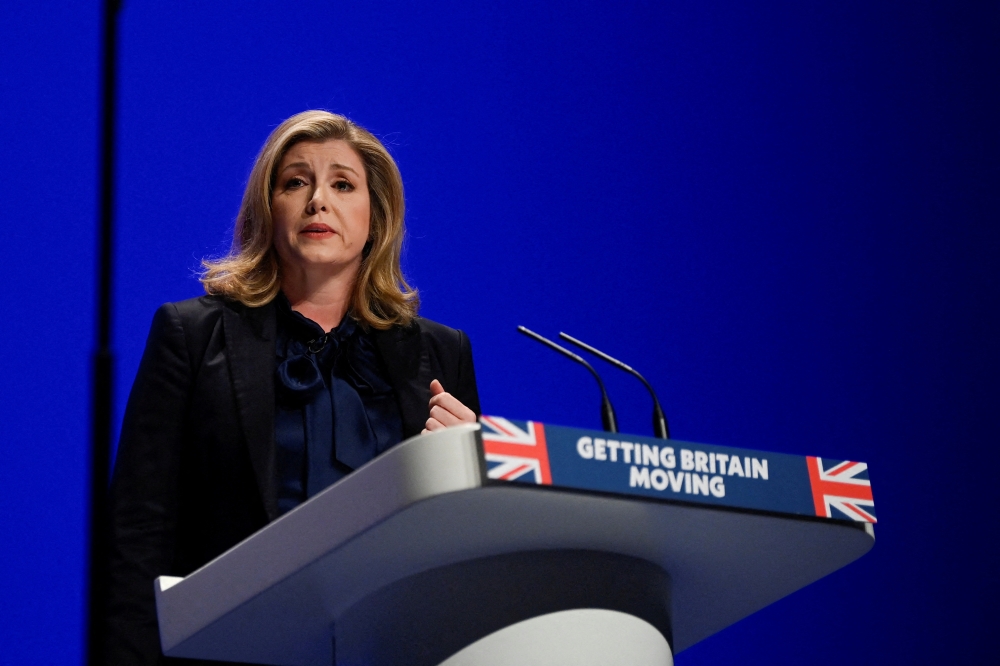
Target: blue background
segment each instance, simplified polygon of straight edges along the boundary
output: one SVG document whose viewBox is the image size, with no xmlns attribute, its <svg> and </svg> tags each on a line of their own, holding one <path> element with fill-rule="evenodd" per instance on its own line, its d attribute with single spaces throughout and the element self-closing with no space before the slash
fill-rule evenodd
<svg viewBox="0 0 1000 666">
<path fill-rule="evenodd" d="M 119 416 L 157 304 L 198 295 L 197 260 L 224 248 L 253 157 L 271 128 L 294 112 L 317 106 L 347 114 L 382 137 L 398 160 L 407 187 L 409 232 L 404 269 L 422 293 L 425 315 L 469 332 L 474 344 L 483 408 L 489 413 L 591 428 L 599 427 L 597 391 L 586 373 L 515 333 L 517 323 L 550 335 L 565 330 L 639 367 L 658 388 L 678 439 L 869 462 L 880 521 L 875 549 L 860 561 L 680 654 L 677 664 L 980 663 L 996 653 L 992 636 L 997 596 L 995 492 L 998 466 L 998 183 L 998 3 L 731 3 L 665 2 L 343 3 L 126 2 L 121 24 L 116 333 Z M 81 659 L 86 508 L 89 356 L 93 338 L 100 15 L 88 2 L 7 3 L 0 27 L 0 175 L 4 374 L 0 410 L 4 456 L 0 471 L 0 662 L 16 664 L 72 664 Z M 624 432 L 649 433 L 649 401 L 639 384 L 605 371 Z"/>
</svg>

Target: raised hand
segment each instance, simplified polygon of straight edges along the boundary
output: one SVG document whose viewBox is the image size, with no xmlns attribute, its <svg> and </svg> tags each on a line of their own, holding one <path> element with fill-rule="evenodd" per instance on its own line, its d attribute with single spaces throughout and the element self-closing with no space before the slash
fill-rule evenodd
<svg viewBox="0 0 1000 666">
<path fill-rule="evenodd" d="M 456 398 L 446 391 L 438 379 L 433 379 L 430 385 L 431 397 L 429 404 L 429 417 L 425 425 L 424 433 L 436 431 L 447 427 L 464 423 L 473 423 L 477 421 L 475 413 Z"/>
</svg>

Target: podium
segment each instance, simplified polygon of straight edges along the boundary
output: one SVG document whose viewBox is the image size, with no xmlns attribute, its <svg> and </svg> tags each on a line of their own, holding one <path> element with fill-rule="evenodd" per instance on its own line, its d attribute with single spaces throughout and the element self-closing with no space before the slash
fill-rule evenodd
<svg viewBox="0 0 1000 666">
<path fill-rule="evenodd" d="M 864 555 L 875 543 L 871 523 L 725 506 L 651 498 L 506 480 L 513 475 L 502 454 L 490 454 L 479 424 L 460 426 L 412 438 L 383 454 L 185 578 L 159 577 L 154 584 L 162 645 L 165 655 L 276 665 L 473 666 L 512 664 L 673 664 L 672 655 Z"/>
</svg>

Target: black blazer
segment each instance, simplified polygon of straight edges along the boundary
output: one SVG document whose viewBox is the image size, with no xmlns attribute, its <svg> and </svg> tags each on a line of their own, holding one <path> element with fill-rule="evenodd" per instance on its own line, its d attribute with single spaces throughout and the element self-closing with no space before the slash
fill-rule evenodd
<svg viewBox="0 0 1000 666">
<path fill-rule="evenodd" d="M 106 661 L 116 666 L 171 663 L 160 651 L 152 582 L 159 575 L 185 576 L 278 517 L 274 435 L 274 390 L 276 311 L 273 304 L 253 309 L 219 297 L 207 296 L 162 306 L 155 315 L 142 359 L 126 408 L 111 488 L 110 543 L 110 577 Z M 375 332 L 376 342 L 386 366 L 401 411 L 404 438 L 419 434 L 428 418 L 429 384 L 434 378 L 479 416 L 480 410 L 469 340 L 464 333 L 418 317 L 410 326 Z"/>
</svg>

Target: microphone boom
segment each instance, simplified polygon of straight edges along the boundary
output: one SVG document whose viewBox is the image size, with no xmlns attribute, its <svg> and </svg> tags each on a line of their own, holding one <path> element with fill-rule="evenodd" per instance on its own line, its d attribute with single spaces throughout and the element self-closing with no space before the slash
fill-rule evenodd
<svg viewBox="0 0 1000 666">
<path fill-rule="evenodd" d="M 663 439 L 670 439 L 669 430 L 666 418 L 654 390 L 647 380 L 638 372 L 626 364 L 591 346 L 561 331 L 558 335 L 563 339 L 595 355 L 618 368 L 638 378 L 645 386 L 651 394 L 653 401 L 653 430 L 656 437 Z"/>
<path fill-rule="evenodd" d="M 576 362 L 585 366 L 598 382 L 602 396 L 601 414 L 602 424 L 605 431 L 613 433 L 618 433 L 616 417 L 603 382 L 597 372 L 588 362 L 578 355 L 550 340 L 522 326 L 518 326 L 517 331 L 543 344 Z"/>
</svg>

